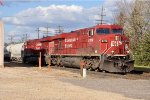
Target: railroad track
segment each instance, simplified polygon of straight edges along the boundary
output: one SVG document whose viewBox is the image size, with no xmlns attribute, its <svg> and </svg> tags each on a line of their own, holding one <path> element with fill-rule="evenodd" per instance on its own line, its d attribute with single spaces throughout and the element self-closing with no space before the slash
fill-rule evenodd
<svg viewBox="0 0 150 100">
<path fill-rule="evenodd" d="M 145 79 L 150 80 L 150 73 L 141 71 L 137 71 L 135 70 L 129 73 L 125 74 L 111 73 L 107 72 L 103 72 L 91 71 L 87 70 L 87 76 L 93 78 L 115 78 L 113 79 L 117 78 L 128 79 L 134 80 L 141 79 Z M 74 73 L 79 73 L 82 71 L 79 69 L 75 68 L 61 67 L 52 66 L 52 68 L 62 70 L 70 71 Z"/>
<path fill-rule="evenodd" d="M 87 78 L 97 78 L 101 79 L 102 78 L 111 78 L 115 79 L 116 78 L 129 79 L 133 80 L 142 79 L 150 80 L 150 72 L 139 71 L 135 70 L 131 72 L 124 75 L 125 74 L 112 73 L 95 71 L 91 71 L 87 70 Z M 36 67 L 39 65 L 31 64 L 27 64 L 12 62 L 5 62 L 5 67 Z M 69 71 L 73 73 L 80 73 L 81 71 L 81 70 L 76 68 L 60 67 L 52 66 L 52 69 L 56 69 L 61 70 Z M 46 67 L 48 66 L 43 66 Z"/>
</svg>

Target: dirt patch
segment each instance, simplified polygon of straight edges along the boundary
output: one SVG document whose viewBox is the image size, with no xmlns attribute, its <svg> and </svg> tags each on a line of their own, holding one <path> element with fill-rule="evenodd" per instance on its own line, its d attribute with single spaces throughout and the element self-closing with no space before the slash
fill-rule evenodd
<svg viewBox="0 0 150 100">
<path fill-rule="evenodd" d="M 72 79 L 72 80 L 76 79 L 81 81 L 82 82 L 83 80 L 79 73 L 74 73 L 67 71 L 57 69 L 53 69 L 49 72 L 46 67 L 45 69 L 40 70 L 36 67 L 7 67 L 3 69 L 2 67 L 0 70 L 0 100 L 26 100 L 101 100 L 133 100 L 120 94 L 104 91 L 92 89 L 76 85 L 73 84 L 64 80 L 68 79 Z"/>
</svg>

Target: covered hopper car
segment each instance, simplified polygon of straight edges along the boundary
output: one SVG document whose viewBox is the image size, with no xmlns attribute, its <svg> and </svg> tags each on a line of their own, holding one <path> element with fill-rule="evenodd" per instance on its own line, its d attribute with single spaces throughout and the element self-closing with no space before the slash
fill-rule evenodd
<svg viewBox="0 0 150 100">
<path fill-rule="evenodd" d="M 107 25 L 103 24 L 101 25 L 97 25 L 92 27 L 75 30 L 68 33 L 64 33 L 39 39 L 27 41 L 25 44 L 24 53 L 24 62 L 28 61 L 37 61 L 39 56 L 39 52 L 43 53 L 42 54 L 42 61 L 46 63 L 50 62 L 48 61 L 50 60 L 53 65 L 64 66 L 66 66 L 80 68 L 80 65 L 81 59 L 84 63 L 84 67 L 88 69 L 95 70 L 102 70 L 110 72 L 129 72 L 133 70 L 134 60 L 131 59 L 130 54 L 130 45 L 129 38 L 124 35 L 122 27 L 118 25 Z"/>
</svg>

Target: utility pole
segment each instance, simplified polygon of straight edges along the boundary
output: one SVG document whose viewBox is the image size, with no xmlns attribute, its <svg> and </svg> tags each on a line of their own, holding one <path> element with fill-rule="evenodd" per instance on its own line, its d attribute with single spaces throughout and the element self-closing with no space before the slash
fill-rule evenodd
<svg viewBox="0 0 150 100">
<path fill-rule="evenodd" d="M 101 13 L 101 17 L 100 24 L 103 24 L 104 19 L 103 21 L 103 16 L 105 16 L 103 13 L 104 9 L 102 5 Z"/>
<path fill-rule="evenodd" d="M 46 29 L 46 33 L 48 37 L 49 32 L 49 28 L 47 26 Z"/>
<path fill-rule="evenodd" d="M 50 31 L 48 26 L 44 28 L 46 28 L 46 31 L 44 31 L 44 35 L 45 33 L 47 38 L 48 35 L 48 33 L 49 35 L 51 31 Z"/>
<path fill-rule="evenodd" d="M 99 21 L 101 22 L 97 24 L 105 24 L 102 22 L 106 21 L 102 18 L 105 18 L 103 17 L 107 15 L 104 15 L 104 9 L 102 5 L 102 7 L 100 17 L 101 18 L 95 21 Z"/>
<path fill-rule="evenodd" d="M 9 39 L 11 44 L 15 43 L 14 42 L 13 39 L 14 41 L 14 36 L 12 34 L 8 36 L 11 37 L 7 39 Z"/>
<path fill-rule="evenodd" d="M 36 31 L 37 31 L 38 35 L 38 40 L 40 37 L 40 28 L 38 27 Z"/>
<path fill-rule="evenodd" d="M 61 27 L 63 26 L 58 26 L 58 28 L 59 29 L 55 30 L 56 34 L 60 34 L 65 30 Z"/>
<path fill-rule="evenodd" d="M 28 33 L 24 34 L 24 42 L 28 40 L 28 34 L 26 34 Z"/>
<path fill-rule="evenodd" d="M 46 27 L 46 33 L 45 33 L 47 37 L 49 33 L 50 35 L 49 31 L 50 33 L 49 28 L 50 27 Z"/>
</svg>

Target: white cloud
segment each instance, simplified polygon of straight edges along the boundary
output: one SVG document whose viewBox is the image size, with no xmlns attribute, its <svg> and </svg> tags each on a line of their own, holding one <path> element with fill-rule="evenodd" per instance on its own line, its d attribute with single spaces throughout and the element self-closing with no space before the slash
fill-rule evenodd
<svg viewBox="0 0 150 100">
<path fill-rule="evenodd" d="M 96 10 L 97 12 L 96 8 L 94 8 L 86 9 L 81 6 L 71 5 L 72 6 L 62 5 L 51 5 L 47 7 L 45 7 L 39 6 L 35 8 L 30 8 L 13 15 L 17 17 L 9 17 L 3 18 L 4 22 L 8 24 L 12 24 L 17 25 L 17 27 L 8 33 L 11 34 L 12 32 L 17 33 L 26 33 L 27 29 L 29 31 L 34 30 L 34 32 L 32 31 L 35 35 L 35 29 L 38 27 L 46 27 L 46 26 L 50 27 L 52 32 L 54 32 L 57 26 L 61 25 L 62 26 L 67 30 L 72 29 L 84 27 L 93 25 L 94 23 L 95 18 L 94 18 L 97 13 Z"/>
<path fill-rule="evenodd" d="M 87 22 L 89 16 L 85 16 L 84 13 L 85 9 L 83 7 L 79 6 L 71 5 L 72 6 L 60 5 L 51 5 L 47 7 L 41 7 L 41 6 L 34 8 L 30 8 L 19 13 L 15 15 L 17 17 L 9 18 L 4 18 L 3 20 L 7 23 L 14 24 L 29 25 L 34 26 L 43 26 L 48 24 L 49 26 L 54 27 L 58 26 L 59 25 L 67 26 L 68 27 L 73 26 L 73 27 L 77 25 L 78 24 L 82 24 Z"/>
<path fill-rule="evenodd" d="M 96 22 L 95 20 L 99 18 L 98 13 L 102 12 L 101 11 L 101 8 L 99 7 L 83 8 L 85 7 L 74 5 L 69 5 L 71 6 L 65 5 L 51 5 L 47 7 L 45 7 L 39 6 L 35 8 L 30 8 L 13 15 L 17 17 L 7 17 L 3 18 L 4 22 L 8 24 L 12 24 L 17 25 L 17 27 L 9 32 L 9 34 L 12 32 L 20 34 L 26 33 L 30 34 L 30 39 L 31 38 L 33 38 L 37 37 L 36 28 L 39 27 L 46 27 L 46 26 L 50 27 L 52 33 L 54 34 L 54 32 L 59 25 L 63 26 L 66 31 L 70 31 L 75 29 L 78 28 L 86 27 L 94 25 Z M 107 22 L 112 22 L 112 13 L 111 11 L 116 8 L 113 6 L 114 1 L 108 0 L 106 0 L 104 4 L 106 17 Z M 33 34 L 31 36 L 30 32 L 31 33 Z"/>
</svg>

